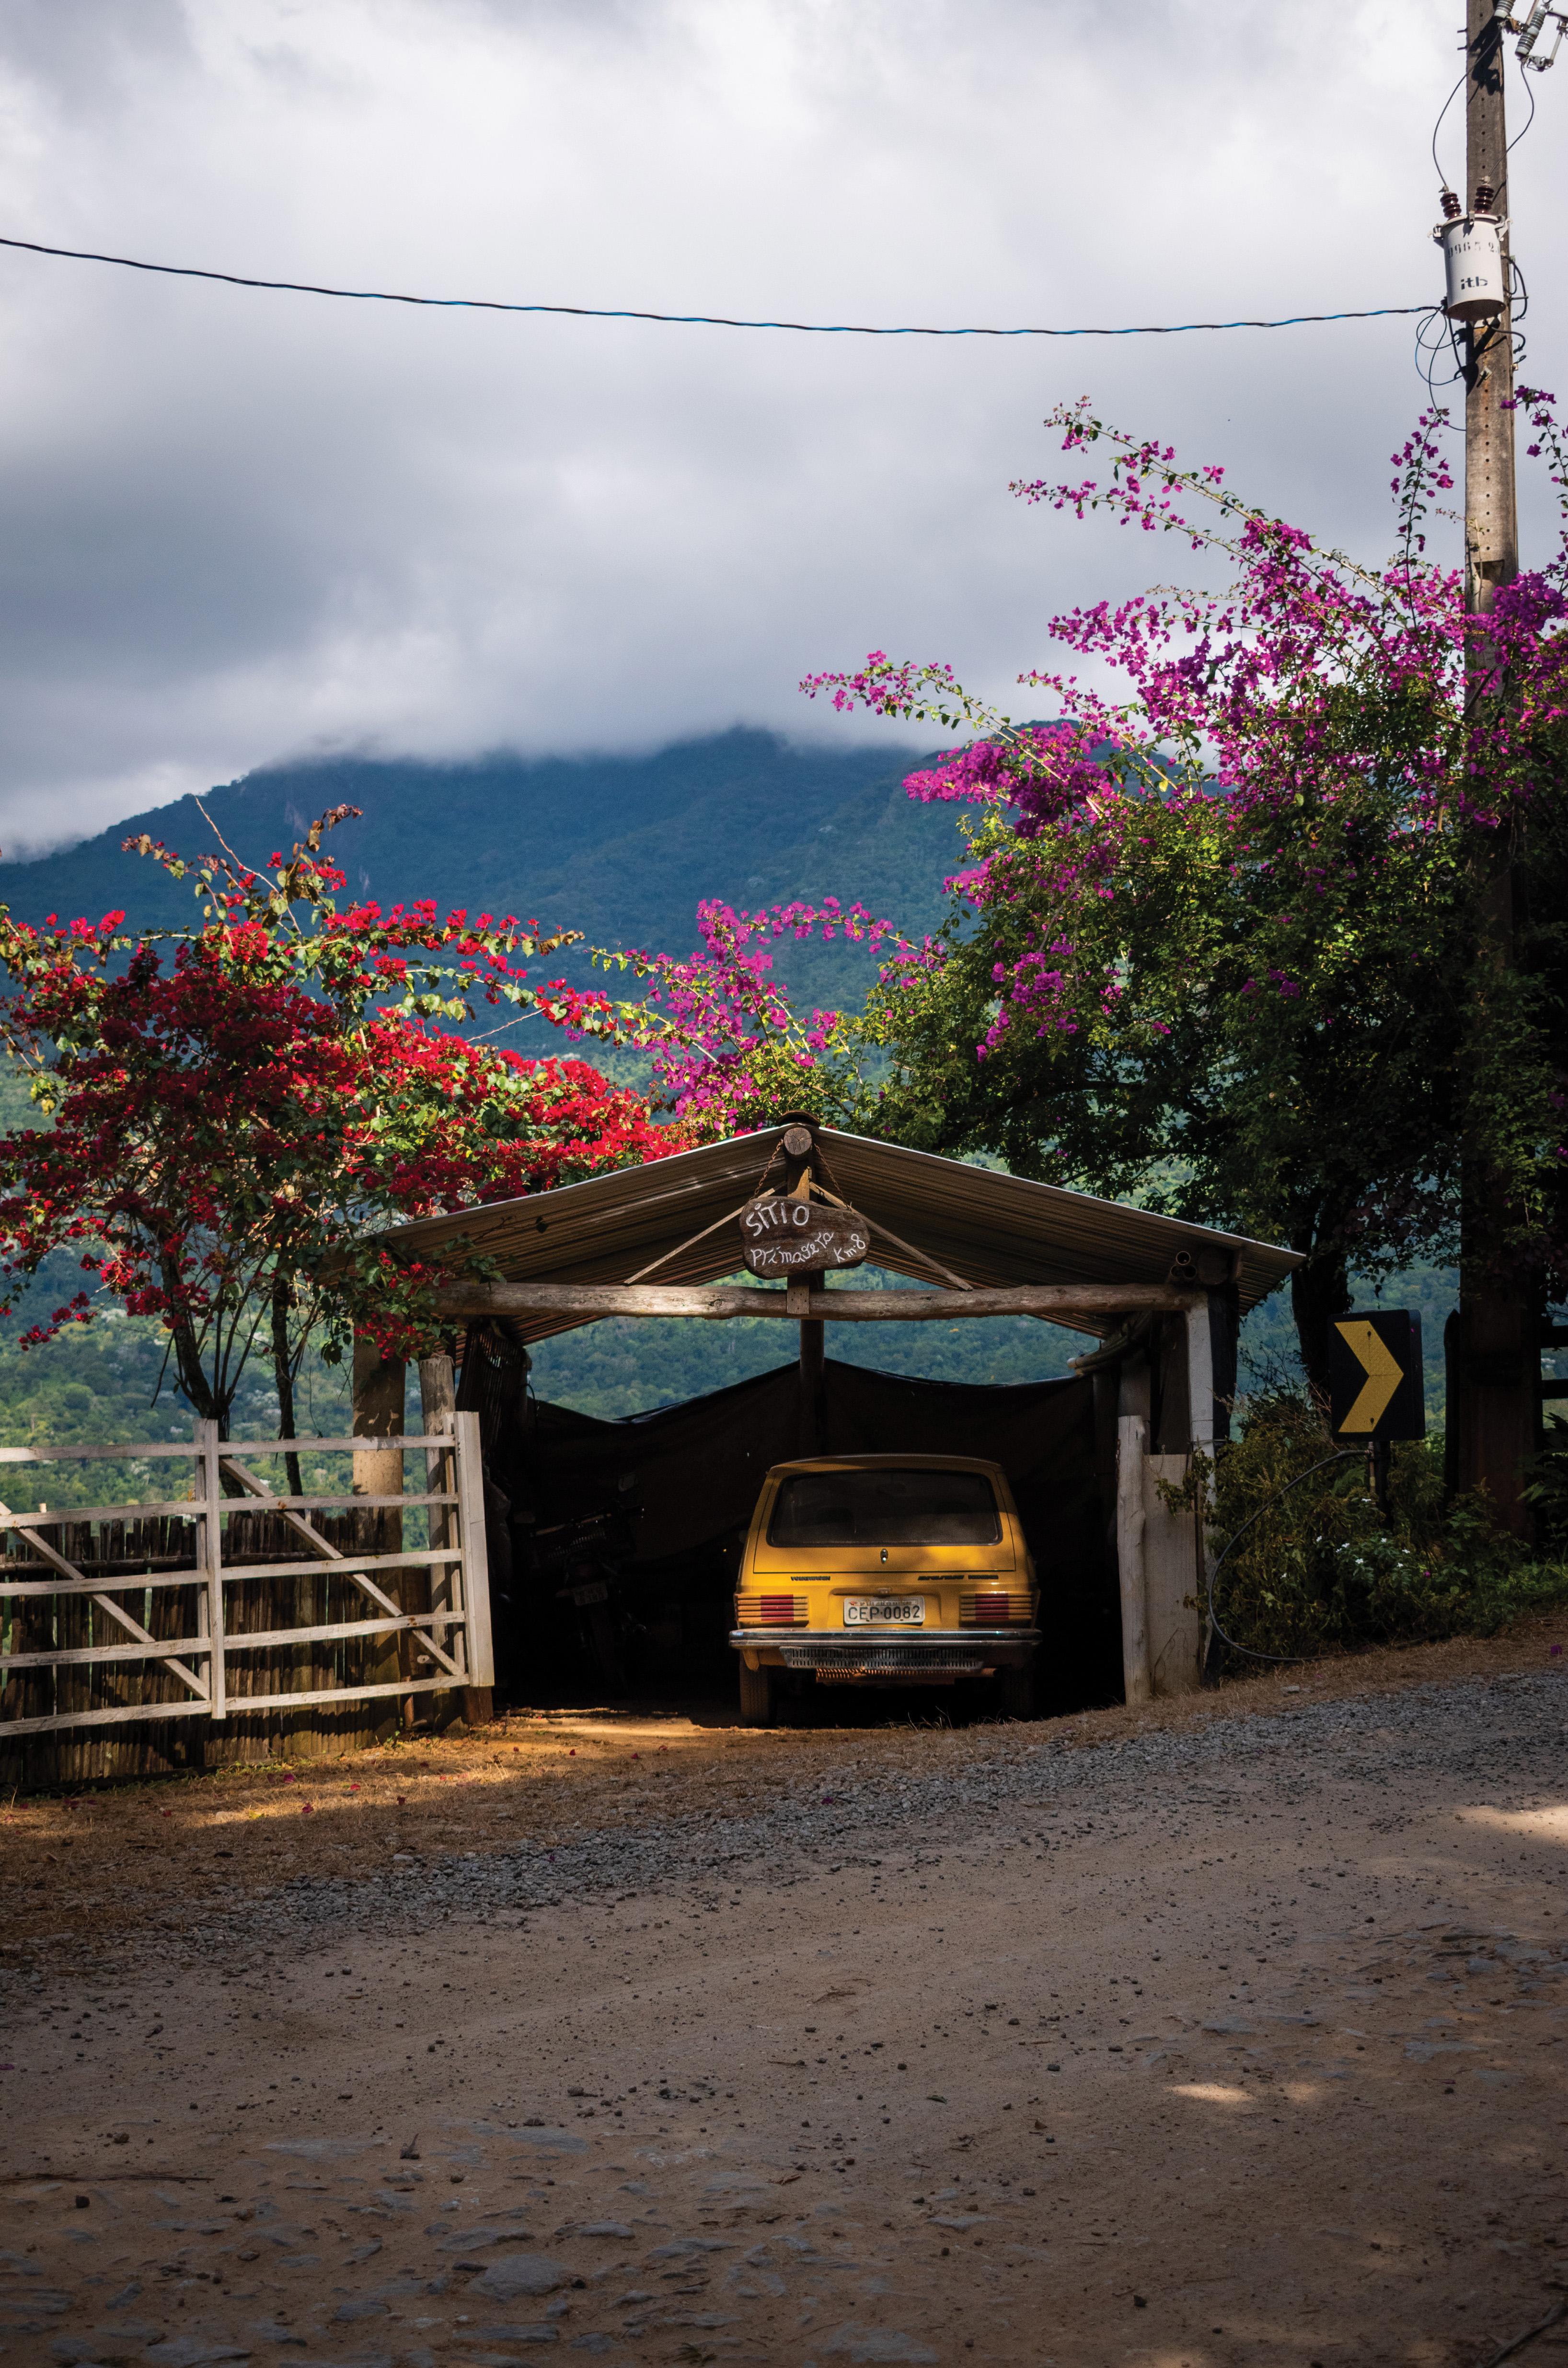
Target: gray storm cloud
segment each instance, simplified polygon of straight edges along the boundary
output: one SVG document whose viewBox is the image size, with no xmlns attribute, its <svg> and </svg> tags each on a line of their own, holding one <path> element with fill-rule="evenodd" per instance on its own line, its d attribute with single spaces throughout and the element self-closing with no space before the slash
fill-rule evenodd
<svg viewBox="0 0 1568 2368">
<path fill-rule="evenodd" d="M 1006 487 L 1052 467 L 1043 412 L 1085 391 L 1106 415 L 1163 434 L 1261 500 L 1376 559 L 1390 541 L 1387 458 L 1424 401 L 1404 321 L 1157 341 L 863 340 L 429 312 L 233 290 L 0 252 L 0 840 L 28 852 L 270 759 L 330 746 L 452 756 L 490 746 L 627 748 L 743 719 L 802 733 L 839 729 L 795 691 L 801 674 L 881 648 L 950 660 L 995 693 L 1048 655 L 1051 610 L 1186 571 L 1171 546 L 1022 508 Z M 1421 302 L 1437 289 L 1431 121 L 1458 70 L 1450 6 L 1392 0 L 1336 11 L 1176 0 L 1088 9 L 1070 0 L 658 0 L 619 6 L 289 0 L 78 0 L 70 7 L 0 6 L 0 226 L 12 235 L 270 276 L 442 293 L 829 321 L 1118 324 Z M 1568 71 L 1540 78 L 1537 124 L 1517 153 L 1513 204 L 1533 296 L 1529 375 L 1551 385 L 1563 343 L 1547 168 L 1561 149 Z M 1549 521 L 1532 489 L 1526 521 L 1539 557 Z M 1461 131 L 1450 114 L 1444 162 L 1457 172 Z"/>
</svg>

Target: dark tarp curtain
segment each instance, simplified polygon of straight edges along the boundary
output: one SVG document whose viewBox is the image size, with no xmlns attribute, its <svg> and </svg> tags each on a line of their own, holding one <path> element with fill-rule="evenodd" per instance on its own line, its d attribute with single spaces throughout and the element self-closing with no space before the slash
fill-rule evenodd
<svg viewBox="0 0 1568 2368">
<path fill-rule="evenodd" d="M 1052 1702 L 1116 1699 L 1120 1693 L 1119 1615 L 1096 1479 L 1091 1383 L 1077 1378 L 1005 1387 L 955 1385 L 898 1376 L 828 1360 L 819 1417 L 822 1454 L 947 1452 L 999 1461 L 1013 1490 L 1042 1583 L 1041 1693 Z M 744 1534 L 767 1469 L 798 1455 L 799 1369 L 791 1364 L 741 1384 L 636 1417 L 606 1422 L 541 1401 L 531 1409 L 526 1493 L 540 1526 L 617 1503 L 642 1508 L 635 1528 L 636 1565 L 671 1570 L 687 1556 L 711 1573 L 722 1569 L 714 1549 Z"/>
</svg>

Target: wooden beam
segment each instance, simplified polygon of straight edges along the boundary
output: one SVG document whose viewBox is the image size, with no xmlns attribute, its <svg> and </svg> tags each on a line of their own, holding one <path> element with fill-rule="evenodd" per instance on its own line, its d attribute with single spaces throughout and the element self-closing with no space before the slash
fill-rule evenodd
<svg viewBox="0 0 1568 2368">
<path fill-rule="evenodd" d="M 1205 1296 L 1165 1285 L 1028 1285 L 943 1292 L 806 1291 L 800 1285 L 786 1292 L 749 1287 L 499 1283 L 449 1287 L 434 1294 L 440 1315 L 458 1318 L 495 1315 L 570 1316 L 587 1321 L 608 1316 L 656 1318 L 676 1316 L 711 1320 L 755 1316 L 846 1321 L 939 1321 L 990 1315 L 1069 1316 L 1093 1319 L 1144 1312 L 1183 1312 Z"/>
</svg>

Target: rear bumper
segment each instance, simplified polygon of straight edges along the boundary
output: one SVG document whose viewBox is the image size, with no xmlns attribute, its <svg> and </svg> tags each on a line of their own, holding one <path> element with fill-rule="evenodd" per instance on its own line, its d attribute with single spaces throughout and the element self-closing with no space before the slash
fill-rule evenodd
<svg viewBox="0 0 1568 2368">
<path fill-rule="evenodd" d="M 937 1680 L 1028 1664 L 1040 1645 L 1041 1633 L 1035 1629 L 965 1628 L 914 1631 L 891 1629 L 864 1631 L 748 1628 L 731 1631 L 730 1643 L 750 1668 L 778 1667 L 811 1671 L 840 1682 L 920 1681 L 924 1674 Z"/>
</svg>

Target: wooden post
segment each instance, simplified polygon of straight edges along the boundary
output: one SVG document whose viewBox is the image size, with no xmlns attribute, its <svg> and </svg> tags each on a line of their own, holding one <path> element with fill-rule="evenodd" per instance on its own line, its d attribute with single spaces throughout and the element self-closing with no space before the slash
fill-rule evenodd
<svg viewBox="0 0 1568 2368">
<path fill-rule="evenodd" d="M 825 1325 L 822 1320 L 806 1318 L 800 1321 L 798 1453 L 805 1458 L 824 1452 L 821 1418 L 825 1363 Z"/>
<path fill-rule="evenodd" d="M 357 1334 L 353 1352 L 353 1433 L 356 1438 L 400 1437 L 404 1429 L 405 1367 L 402 1360 L 383 1360 L 373 1339 Z M 369 1448 L 354 1452 L 352 1485 L 355 1496 L 395 1496 L 403 1492 L 403 1451 Z M 366 1553 L 397 1553 L 403 1550 L 403 1520 L 394 1508 L 381 1508 L 355 1514 L 355 1545 Z M 373 1682 L 395 1683 L 403 1656 L 402 1641 L 395 1636 L 372 1645 L 369 1659 Z M 404 1609 L 408 1608 L 401 1574 L 386 1574 L 387 1589 Z M 329 1600 L 338 1582 L 328 1581 Z"/>
<path fill-rule="evenodd" d="M 452 1431 L 455 1410 L 454 1366 L 451 1357 L 444 1354 L 419 1360 L 422 1429 L 427 1436 Z M 454 1604 L 452 1565 L 432 1565 L 426 1574 L 426 1610 L 450 1610 Z M 426 1450 L 426 1488 L 431 1492 L 453 1489 L 455 1458 L 449 1451 Z M 429 1544 L 433 1550 L 448 1549 L 457 1539 L 458 1525 L 449 1507 L 434 1506 L 428 1508 Z M 413 1725 L 414 1698 L 409 1697 L 404 1709 L 404 1726 Z M 415 1646 L 412 1638 L 408 1645 L 411 1655 Z"/>
<path fill-rule="evenodd" d="M 473 1412 L 456 1412 L 451 1418 L 456 1442 L 463 1603 L 468 1618 L 468 1684 L 464 1691 L 464 1717 L 471 1727 L 488 1724 L 494 1716 L 494 1668 L 488 1560 L 484 1517 L 484 1490 L 479 1417 Z"/>
<path fill-rule="evenodd" d="M 204 1585 L 199 1605 L 203 1615 L 202 1629 L 210 1646 L 209 1673 L 209 1712 L 213 1722 L 222 1721 L 228 1713 L 224 1652 L 225 1637 L 221 1521 L 223 1498 L 220 1465 L 220 1429 L 216 1421 L 198 1418 L 194 1428 L 199 1458 L 196 1493 L 199 1509 L 199 1548 Z"/>
<path fill-rule="evenodd" d="M 402 1360 L 383 1360 L 373 1339 L 357 1335 L 353 1353 L 353 1434 L 358 1438 L 398 1437 L 404 1429 L 405 1368 Z M 354 1452 L 353 1487 L 355 1495 L 392 1495 L 403 1492 L 403 1451 L 369 1448 Z M 362 1521 L 393 1534 L 385 1545 L 368 1534 L 358 1541 L 363 1551 L 401 1551 L 401 1515 L 384 1510 L 361 1516 Z"/>
<path fill-rule="evenodd" d="M 1144 1496 L 1148 1422 L 1137 1415 L 1119 1417 L 1116 1505 L 1117 1552 L 1120 1597 L 1125 1700 L 1130 1706 L 1148 1702 L 1151 1693 L 1144 1541 L 1146 1525 Z"/>
<path fill-rule="evenodd" d="M 1172 1508 L 1160 1495 L 1161 1482 L 1179 1487 L 1188 1475 L 1191 1463 L 1187 1456 L 1167 1453 L 1146 1455 L 1143 1467 L 1144 1574 L 1150 1683 L 1157 1699 L 1196 1691 L 1201 1683 L 1204 1639 L 1206 1579 L 1204 1508 Z"/>
<path fill-rule="evenodd" d="M 1221 1425 L 1216 1401 L 1214 1293 L 1207 1293 L 1203 1304 L 1188 1309 L 1186 1318 L 1188 1415 L 1192 1453 L 1213 1459 L 1217 1437 L 1228 1436 L 1230 1409 L 1225 1407 Z M 1190 1591 L 1206 1609 L 1195 1615 L 1201 1630 L 1206 1629 L 1209 1576 L 1212 1557 L 1207 1518 L 1213 1500 L 1212 1474 L 1199 1492 L 1194 1513 L 1194 1532 L 1189 1561 Z M 1165 1624 L 1173 1635 L 1180 1634 L 1181 1643 L 1175 1650 L 1175 1661 L 1185 1674 L 1187 1660 L 1186 1622 L 1174 1617 L 1182 1598 L 1176 1598 Z M 1185 1681 L 1167 1690 L 1187 1691 Z"/>
</svg>

